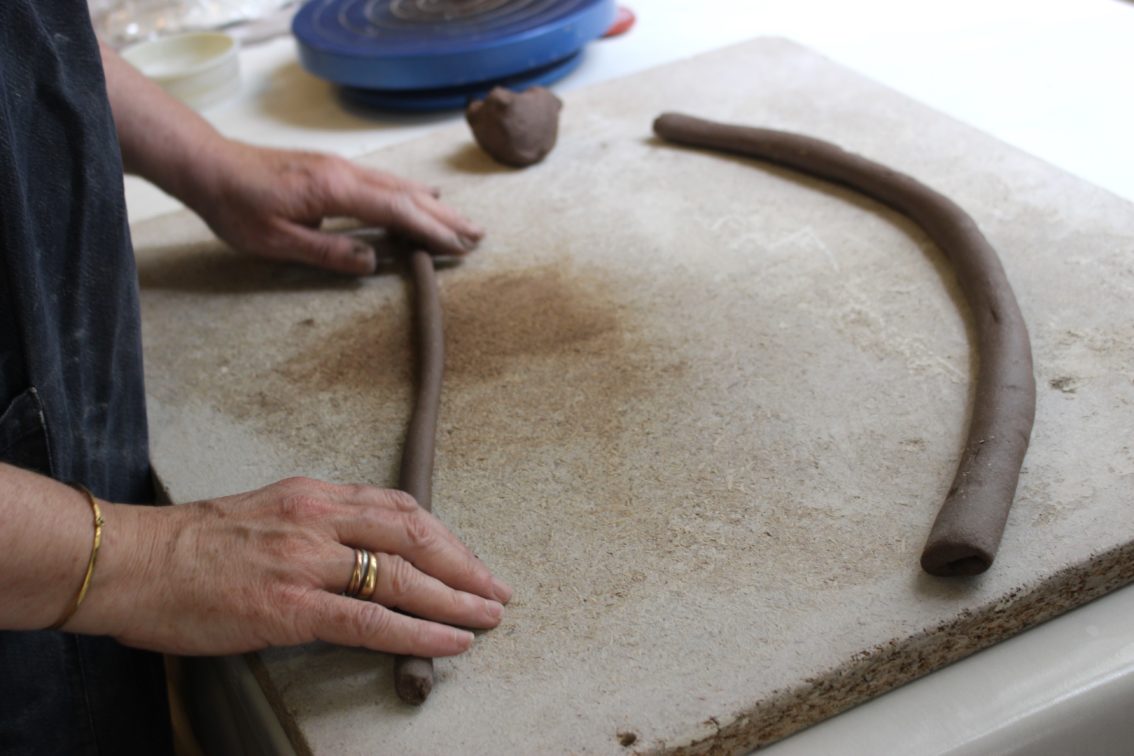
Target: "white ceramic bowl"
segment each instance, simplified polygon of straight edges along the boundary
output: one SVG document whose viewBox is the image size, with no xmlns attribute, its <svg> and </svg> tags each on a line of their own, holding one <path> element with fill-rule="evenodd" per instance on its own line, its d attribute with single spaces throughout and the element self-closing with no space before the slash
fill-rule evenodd
<svg viewBox="0 0 1134 756">
<path fill-rule="evenodd" d="M 237 41 L 230 35 L 217 32 L 193 32 L 174 35 L 140 43 L 123 50 L 121 56 L 171 94 L 196 109 L 201 109 L 237 93 L 240 87 L 238 47 Z"/>
</svg>

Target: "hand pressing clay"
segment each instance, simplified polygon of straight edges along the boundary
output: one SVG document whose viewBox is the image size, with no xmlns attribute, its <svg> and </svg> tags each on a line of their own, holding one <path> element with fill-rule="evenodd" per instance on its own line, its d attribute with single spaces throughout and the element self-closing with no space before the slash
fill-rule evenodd
<svg viewBox="0 0 1134 756">
<path fill-rule="evenodd" d="M 541 161 L 556 145 L 558 118 L 563 103 L 554 95 L 543 87 L 533 87 L 519 94 L 501 87 L 495 87 L 484 100 L 471 102 L 466 111 L 466 118 L 480 147 L 500 163 L 517 167 L 524 167 Z"/>
</svg>

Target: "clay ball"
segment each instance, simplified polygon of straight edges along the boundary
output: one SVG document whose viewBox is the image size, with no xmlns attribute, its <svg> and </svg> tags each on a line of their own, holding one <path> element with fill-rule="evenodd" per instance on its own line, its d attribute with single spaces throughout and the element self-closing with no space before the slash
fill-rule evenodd
<svg viewBox="0 0 1134 756">
<path fill-rule="evenodd" d="M 533 87 L 519 94 L 501 87 L 495 87 L 485 99 L 471 102 L 466 111 L 466 117 L 478 145 L 499 162 L 510 166 L 524 167 L 541 161 L 556 145 L 558 118 L 563 103 L 554 95 L 543 87 Z"/>
</svg>

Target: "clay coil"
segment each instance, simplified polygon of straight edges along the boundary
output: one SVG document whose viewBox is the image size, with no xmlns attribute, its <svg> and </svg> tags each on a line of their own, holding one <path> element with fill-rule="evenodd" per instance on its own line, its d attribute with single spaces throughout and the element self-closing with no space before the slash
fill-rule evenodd
<svg viewBox="0 0 1134 756">
<path fill-rule="evenodd" d="M 717 123 L 670 112 L 654 120 L 655 134 L 672 142 L 765 160 L 853 189 L 899 212 L 915 222 L 943 252 L 956 275 L 976 327 L 979 365 L 968 435 L 953 482 L 933 524 L 921 557 L 921 566 L 931 574 L 942 576 L 979 574 L 991 567 L 1002 537 L 1034 421 L 1036 393 L 1030 343 L 1026 326 L 999 258 L 971 217 L 952 200 L 909 176 L 818 139 L 787 132 Z"/>
</svg>

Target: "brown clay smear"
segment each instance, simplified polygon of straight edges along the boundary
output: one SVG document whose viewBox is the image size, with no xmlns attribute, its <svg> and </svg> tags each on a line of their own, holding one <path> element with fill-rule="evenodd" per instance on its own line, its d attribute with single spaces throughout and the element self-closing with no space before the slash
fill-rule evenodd
<svg viewBox="0 0 1134 756">
<path fill-rule="evenodd" d="M 655 380 L 675 378 L 666 349 L 652 344 L 638 331 L 631 313 L 601 273 L 562 261 L 516 270 L 481 271 L 471 266 L 437 271 L 445 322 L 446 368 L 439 444 L 442 452 L 452 451 L 448 464 L 476 464 L 476 454 L 491 440 L 504 454 L 508 448 L 561 442 L 561 433 L 608 437 L 621 434 L 621 408 L 650 391 Z M 306 311 L 289 325 L 260 335 L 241 333 L 239 341 L 269 358 L 257 366 L 231 359 L 224 385 L 203 393 L 218 410 L 243 422 L 263 438 L 309 451 L 312 469 L 352 469 L 361 458 L 388 457 L 389 476 L 380 470 L 368 481 L 391 486 L 396 480 L 396 455 L 412 404 L 414 375 L 411 342 L 411 288 L 407 280 L 401 295 L 378 297 L 374 310 L 366 313 L 367 292 L 350 293 L 351 303 L 333 314 Z M 577 414 L 573 425 L 517 423 L 517 417 L 550 416 L 557 412 Z M 571 397 L 556 396 L 552 380 L 572 375 Z"/>
<path fill-rule="evenodd" d="M 624 340 L 628 329 L 602 280 L 561 264 L 478 275 L 458 269 L 438 272 L 445 323 L 446 355 L 446 388 L 459 383 L 491 380 L 508 372 L 510 361 L 589 351 L 600 353 Z M 298 396 L 308 389 L 325 390 L 343 386 L 379 391 L 393 384 L 403 386 L 412 380 L 413 353 L 411 346 L 408 301 L 392 301 L 360 319 L 312 331 L 310 347 L 281 365 L 281 372 Z"/>
<path fill-rule="evenodd" d="M 548 357 L 585 351 L 604 353 L 607 347 L 620 346 L 629 335 L 629 326 L 612 298 L 609 283 L 563 264 L 516 271 L 506 271 L 443 286 L 442 294 L 446 315 L 446 337 L 450 377 L 452 381 L 492 379 L 507 371 L 509 360 L 533 357 Z"/>
</svg>

